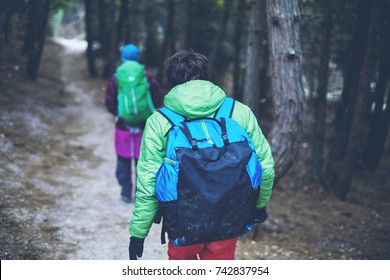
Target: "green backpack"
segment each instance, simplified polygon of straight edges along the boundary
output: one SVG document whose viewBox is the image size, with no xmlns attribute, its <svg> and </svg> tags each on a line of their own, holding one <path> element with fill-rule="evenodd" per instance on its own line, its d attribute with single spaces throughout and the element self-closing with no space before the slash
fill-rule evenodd
<svg viewBox="0 0 390 280">
<path fill-rule="evenodd" d="M 148 82 L 145 73 L 145 66 L 135 61 L 127 61 L 117 68 L 116 73 L 116 77 L 118 84 L 118 116 L 126 122 L 130 124 L 138 124 L 143 122 L 155 111 L 148 86 Z"/>
</svg>

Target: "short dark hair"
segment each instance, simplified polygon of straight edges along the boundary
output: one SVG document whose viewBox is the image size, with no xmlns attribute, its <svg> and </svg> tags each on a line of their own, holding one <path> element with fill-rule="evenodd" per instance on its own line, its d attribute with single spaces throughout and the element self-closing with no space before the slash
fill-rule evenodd
<svg viewBox="0 0 390 280">
<path fill-rule="evenodd" d="M 180 51 L 169 58 L 166 63 L 166 76 L 168 81 L 172 87 L 186 82 L 192 80 L 198 79 L 203 80 L 209 80 L 208 69 L 208 62 L 207 58 L 203 55 L 192 51 Z"/>
</svg>

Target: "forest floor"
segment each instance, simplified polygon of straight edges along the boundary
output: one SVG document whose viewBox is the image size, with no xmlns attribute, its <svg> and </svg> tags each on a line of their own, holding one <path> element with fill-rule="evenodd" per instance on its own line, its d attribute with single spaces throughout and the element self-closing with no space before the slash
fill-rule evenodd
<svg viewBox="0 0 390 280">
<path fill-rule="evenodd" d="M 83 46 L 71 47 L 48 42 L 46 46 L 38 80 L 34 82 L 24 79 L 25 58 L 20 55 L 20 42 L 16 41 L 5 47 L 0 47 L 0 249 L 0 259 L 48 259 L 111 260 L 128 258 L 128 226 L 134 204 L 126 204 L 119 200 L 119 189 L 114 174 L 116 160 L 113 145 L 114 120 L 104 108 L 104 92 L 106 81 L 100 78 L 92 79 L 88 77 L 83 52 Z M 322 187 L 310 182 L 307 169 L 310 146 L 305 143 L 310 136 L 306 134 L 297 163 L 275 188 L 268 210 L 270 217 L 265 223 L 259 225 L 255 233 L 251 232 L 239 240 L 235 259 L 297 259 L 390 259 L 390 218 L 390 145 L 389 141 L 379 169 L 373 173 L 361 166 L 356 175 L 347 200 L 341 201 Z M 144 259 L 158 260 L 167 258 L 165 245 L 160 245 L 160 225 L 154 225 L 145 243 Z"/>
</svg>

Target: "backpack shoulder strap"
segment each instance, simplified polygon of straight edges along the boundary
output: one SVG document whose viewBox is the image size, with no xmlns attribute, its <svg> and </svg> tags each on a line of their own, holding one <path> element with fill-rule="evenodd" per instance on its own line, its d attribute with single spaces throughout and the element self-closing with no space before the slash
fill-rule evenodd
<svg viewBox="0 0 390 280">
<path fill-rule="evenodd" d="M 232 112 L 233 112 L 235 100 L 233 98 L 227 97 L 226 97 L 222 104 L 216 113 L 214 117 L 217 119 L 224 118 L 231 118 Z"/>
<path fill-rule="evenodd" d="M 183 116 L 173 111 L 166 107 L 161 107 L 163 108 L 158 109 L 158 112 L 164 116 L 172 125 L 173 126 L 181 126 L 181 121 L 182 123 L 185 119 Z"/>
</svg>

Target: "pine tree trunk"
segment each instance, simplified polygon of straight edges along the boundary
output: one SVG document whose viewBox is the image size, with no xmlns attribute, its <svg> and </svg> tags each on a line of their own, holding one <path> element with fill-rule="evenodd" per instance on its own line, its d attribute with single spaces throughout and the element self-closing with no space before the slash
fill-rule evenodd
<svg viewBox="0 0 390 280">
<path fill-rule="evenodd" d="M 256 117 L 259 115 L 260 98 L 260 78 L 261 54 L 262 43 L 261 42 L 261 29 L 265 27 L 262 24 L 262 12 L 265 8 L 264 1 L 258 0 L 253 2 L 249 26 L 248 39 L 246 61 L 246 71 L 245 76 L 243 98 L 243 102 L 251 108 Z"/>
<path fill-rule="evenodd" d="M 97 72 L 95 63 L 95 59 L 93 47 L 92 32 L 92 0 L 85 0 L 85 27 L 86 31 L 87 49 L 87 62 L 89 75 L 92 77 L 96 77 L 97 76 Z"/>
<path fill-rule="evenodd" d="M 106 50 L 105 63 L 103 73 L 103 77 L 108 78 L 114 73 L 116 66 L 117 57 L 116 42 L 116 24 L 106 24 L 106 32 L 105 36 L 107 39 Z M 106 18 L 112 20 L 116 18 L 115 16 L 116 12 L 115 0 L 109 0 L 106 7 Z"/>
<path fill-rule="evenodd" d="M 377 61 L 377 37 L 379 33 L 379 27 L 385 0 L 376 0 L 378 1 L 373 1 L 369 18 L 369 34 L 365 51 L 362 72 L 361 76 L 359 80 L 356 102 L 353 112 L 353 116 L 348 141 L 346 152 L 340 169 L 340 173 L 335 184 L 335 188 L 340 199 L 345 200 L 349 191 L 356 165 L 361 160 L 361 156 L 367 135 L 364 130 L 369 124 L 368 114 L 370 95 L 370 84 L 373 80 Z"/>
<path fill-rule="evenodd" d="M 354 38 L 351 44 L 347 59 L 348 63 L 347 69 L 345 69 L 343 92 L 342 93 L 342 100 L 336 112 L 335 123 L 335 134 L 334 147 L 331 152 L 327 165 L 326 176 L 327 180 L 327 184 L 332 185 L 335 181 L 339 170 L 340 164 L 346 152 L 346 148 L 348 140 L 349 131 L 351 126 L 352 116 L 356 100 L 357 87 L 363 63 L 364 51 L 366 45 L 368 33 L 368 25 L 369 13 L 371 5 L 371 0 L 359 0 L 358 7 L 358 13 L 356 21 L 356 25 Z"/>
<path fill-rule="evenodd" d="M 301 58 L 300 35 L 299 23 L 300 17 L 297 0 L 266 0 L 269 43 L 270 67 L 270 89 L 272 94 L 274 110 L 273 118 L 274 122 L 270 134 L 271 145 L 274 157 L 275 163 L 276 180 L 279 180 L 289 169 L 297 157 L 303 129 L 303 104 L 304 94 L 301 77 Z"/>
<path fill-rule="evenodd" d="M 5 44 L 9 42 L 9 38 L 11 26 L 11 21 L 12 17 L 17 10 L 17 8 L 15 2 L 9 3 L 4 3 L 4 4 L 0 2 L 0 7 L 2 10 L 0 13 L 0 20 L 2 29 L 3 37 L 4 38 L 0 38 L 0 44 L 3 39 L 4 39 Z"/>
<path fill-rule="evenodd" d="M 366 165 L 372 170 L 376 170 L 379 164 L 385 146 L 389 125 L 389 118 L 388 116 L 390 100 L 390 89 L 389 85 L 390 81 L 390 54 L 388 50 L 390 49 L 390 24 L 385 18 L 382 24 L 380 50 L 380 60 L 379 75 L 377 85 L 375 89 L 374 100 L 374 104 L 375 106 L 371 121 L 369 136 L 363 153 L 363 159 Z M 386 3 L 385 15 L 390 13 L 390 2 Z M 386 100 L 386 94 L 387 96 L 387 105 L 385 110 L 383 110 L 384 101 Z"/>
<path fill-rule="evenodd" d="M 164 37 L 164 40 L 162 48 L 163 59 L 161 60 L 163 61 L 175 52 L 175 40 L 174 27 L 175 9 L 175 5 L 174 0 L 168 0 L 168 13 L 167 20 Z"/>
<path fill-rule="evenodd" d="M 117 46 L 121 46 L 122 44 L 123 39 L 125 35 L 129 33 L 128 21 L 129 13 L 129 1 L 127 0 L 121 0 L 121 4 L 119 13 L 119 17 L 117 25 Z"/>
<path fill-rule="evenodd" d="M 183 5 L 184 7 L 183 8 L 184 12 L 186 15 L 184 18 L 184 22 L 183 24 L 185 28 L 184 29 L 184 49 L 191 49 L 191 48 L 193 41 L 193 34 L 192 27 L 191 23 L 193 15 L 192 10 L 193 12 L 193 6 L 192 8 L 194 1 L 192 0 L 182 0 L 184 1 Z"/>
<path fill-rule="evenodd" d="M 161 85 L 165 85 L 166 83 L 164 72 L 165 68 L 164 65 L 164 61 L 169 57 L 175 52 L 175 34 L 174 29 L 175 9 L 174 0 L 169 0 L 167 10 L 168 10 L 168 14 L 165 31 L 164 34 L 164 39 L 161 52 L 163 57 L 162 57 L 159 70 L 158 73 L 157 78 L 160 82 Z"/>
<path fill-rule="evenodd" d="M 221 50 L 224 39 L 226 35 L 227 26 L 230 16 L 233 4 L 233 0 L 225 0 L 224 3 L 223 11 L 219 26 L 218 33 L 218 34 L 212 48 L 211 53 L 209 56 L 209 66 L 210 78 L 215 81 L 219 80 L 217 73 L 217 68 L 218 56 Z"/>
<path fill-rule="evenodd" d="M 236 100 L 242 101 L 243 95 L 243 83 L 242 78 L 243 68 L 241 65 L 242 57 L 241 53 L 242 53 L 243 28 L 242 30 L 244 15 L 246 11 L 246 0 L 239 0 L 239 2 L 236 11 L 236 16 L 234 42 L 234 53 L 233 84 L 233 95 Z"/>
<path fill-rule="evenodd" d="M 139 38 L 138 39 L 137 31 L 140 30 L 141 14 L 139 4 L 140 6 L 140 1 L 132 1 L 130 2 L 129 11 L 129 17 L 127 21 L 128 23 L 128 27 L 125 34 L 124 35 L 124 43 L 127 44 L 131 43 L 136 45 L 140 42 L 138 42 Z"/>
<path fill-rule="evenodd" d="M 99 0 L 98 3 L 98 7 L 99 27 L 99 33 L 100 53 L 101 57 L 105 58 L 107 55 L 107 32 L 106 13 L 106 8 L 107 10 L 106 4 L 106 0 Z"/>
<path fill-rule="evenodd" d="M 153 3 L 149 3 L 145 11 L 143 19 L 145 23 L 147 36 L 145 44 L 144 59 L 145 64 L 152 67 L 160 65 L 161 59 L 160 53 L 161 51 L 156 32 L 156 27 L 155 29 L 156 23 L 155 18 L 153 15 L 154 10 Z"/>
<path fill-rule="evenodd" d="M 38 18 L 36 22 L 35 29 L 35 38 L 34 43 L 32 47 L 29 51 L 29 55 L 27 63 L 27 70 L 26 68 L 28 78 L 33 79 L 33 80 L 37 79 L 38 72 L 45 43 L 46 37 L 46 32 L 49 19 L 50 9 L 50 0 L 40 0 L 38 6 L 38 12 L 36 15 Z"/>
<path fill-rule="evenodd" d="M 22 53 L 26 55 L 28 55 L 30 51 L 34 46 L 36 38 L 36 34 L 37 30 L 36 28 L 38 17 L 38 0 L 32 0 L 27 2 L 27 19 L 26 30 L 23 47 L 22 48 Z"/>
<path fill-rule="evenodd" d="M 316 176 L 317 180 L 321 181 L 323 165 L 323 156 L 325 137 L 326 113 L 326 108 L 327 102 L 326 98 L 329 73 L 329 64 L 331 43 L 332 23 L 332 0 L 323 0 L 324 8 L 323 33 L 324 35 L 321 46 L 320 61 L 318 81 L 317 97 L 315 101 L 314 120 L 314 134 L 312 146 L 313 147 L 312 154 L 312 164 L 313 172 Z"/>
</svg>

